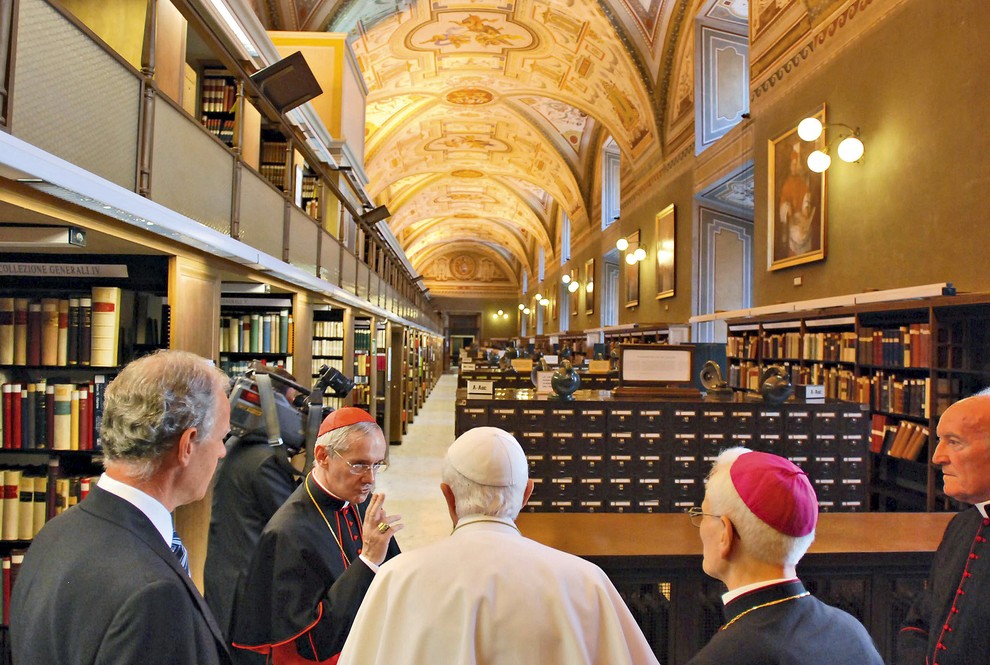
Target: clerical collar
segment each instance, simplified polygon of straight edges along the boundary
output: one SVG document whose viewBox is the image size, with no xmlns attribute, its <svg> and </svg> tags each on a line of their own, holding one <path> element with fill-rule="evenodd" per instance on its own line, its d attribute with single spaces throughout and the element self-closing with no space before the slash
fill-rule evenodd
<svg viewBox="0 0 990 665">
<path fill-rule="evenodd" d="M 452 533 L 462 528 L 473 524 L 488 523 L 494 523 L 509 527 L 517 532 L 520 532 L 513 520 L 506 518 L 476 514 L 459 518 L 456 526 L 453 528 Z"/>
<path fill-rule="evenodd" d="M 975 504 L 977 509 L 985 520 L 990 516 L 988 513 L 988 504 L 990 504 L 990 501 L 986 501 Z"/>
<path fill-rule="evenodd" d="M 723 604 L 727 605 L 737 598 L 745 594 L 772 586 L 792 582 L 798 581 L 797 578 L 779 578 L 781 579 L 767 580 L 746 585 L 727 592 L 722 595 Z"/>
<path fill-rule="evenodd" d="M 134 506 L 148 518 L 167 544 L 171 545 L 173 533 L 173 523 L 172 518 L 167 508 L 155 498 L 132 486 L 117 480 L 103 473 L 98 481 L 97 486 L 106 491 L 126 501 Z"/>
<path fill-rule="evenodd" d="M 311 470 L 310 476 L 316 485 L 323 491 L 331 497 L 338 501 L 342 502 L 341 510 L 345 509 L 350 503 L 346 500 L 341 498 L 336 495 L 324 486 L 318 479 L 315 474 Z"/>
</svg>

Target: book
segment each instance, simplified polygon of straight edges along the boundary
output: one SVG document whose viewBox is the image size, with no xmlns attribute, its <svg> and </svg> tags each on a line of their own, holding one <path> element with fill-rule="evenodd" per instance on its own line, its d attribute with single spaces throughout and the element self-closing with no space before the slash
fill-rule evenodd
<svg viewBox="0 0 990 665">
<path fill-rule="evenodd" d="M 71 436 L 72 432 L 71 413 L 71 399 L 73 388 L 71 384 L 60 384 L 54 385 L 54 419 L 52 448 L 59 450 L 71 450 Z"/>
<path fill-rule="evenodd" d="M 46 366 L 56 366 L 58 359 L 58 346 L 59 324 L 58 300 L 53 298 L 45 298 L 40 302 L 41 314 L 40 323 L 41 327 L 40 364 Z"/>
<path fill-rule="evenodd" d="M 57 355 L 55 364 L 63 367 L 68 365 L 68 330 L 69 308 L 69 300 L 61 298 L 58 302 L 58 315 Z"/>
<path fill-rule="evenodd" d="M 909 460 L 916 461 L 926 447 L 929 439 L 929 430 L 921 426 L 917 426 L 912 436 L 906 445 L 904 449 L 903 457 Z"/>
<path fill-rule="evenodd" d="M 92 450 L 92 436 L 89 392 L 88 388 L 81 388 L 78 392 L 79 435 L 79 450 Z"/>
<path fill-rule="evenodd" d="M 92 297 L 84 296 L 79 299 L 78 342 L 78 365 L 87 366 L 91 365 L 91 358 L 92 348 L 91 344 L 92 326 Z"/>
<path fill-rule="evenodd" d="M 102 367 L 112 367 L 117 365 L 118 357 L 121 301 L 121 289 L 117 287 L 92 287 L 91 335 L 91 365 Z"/>
<path fill-rule="evenodd" d="M 33 513 L 31 538 L 37 535 L 46 522 L 47 516 L 47 499 L 48 481 L 47 477 L 38 477 L 34 479 L 32 503 Z"/>
<path fill-rule="evenodd" d="M 11 394 L 10 422 L 11 434 L 11 449 L 20 449 L 22 446 L 22 385 L 18 383 L 12 385 Z"/>
<path fill-rule="evenodd" d="M 34 496 L 34 477 L 21 475 L 18 492 L 18 522 L 17 539 L 22 540 L 28 540 L 32 538 L 33 534 L 33 526 L 34 510 L 33 506 Z"/>
<path fill-rule="evenodd" d="M 92 416 L 93 446 L 94 451 L 102 449 L 102 445 L 100 441 L 100 432 L 102 424 L 105 391 L 107 383 L 107 377 L 101 374 L 93 376 L 92 383 L 92 394 L 91 398 Z"/>
<path fill-rule="evenodd" d="M 47 384 L 45 388 L 45 447 L 50 449 L 54 447 L 55 415 L 55 388 L 54 384 Z"/>
<path fill-rule="evenodd" d="M 27 364 L 33 366 L 37 366 L 41 365 L 42 340 L 42 305 L 40 301 L 29 301 L 28 308 L 27 331 Z"/>
<path fill-rule="evenodd" d="M 22 429 L 23 433 L 22 448 L 27 449 L 32 449 L 36 447 L 37 427 L 36 401 L 37 397 L 36 390 L 36 384 L 32 383 L 28 383 L 24 385 L 22 393 Z"/>
<path fill-rule="evenodd" d="M 288 328 L 289 314 L 288 310 L 281 310 L 279 314 L 279 353 L 288 353 L 289 333 Z"/>
<path fill-rule="evenodd" d="M 0 561 L 0 566 L 2 566 L 2 578 L 3 620 L 4 625 L 10 625 L 10 612 L 9 612 L 12 583 L 11 578 L 11 569 L 12 561 L 10 555 L 3 557 Z"/>
<path fill-rule="evenodd" d="M 80 450 L 80 426 L 79 403 L 79 391 L 73 387 L 70 393 L 70 450 Z"/>
<path fill-rule="evenodd" d="M 67 359 L 66 364 L 71 366 L 78 365 L 79 361 L 79 331 L 80 321 L 79 298 L 73 297 L 68 299 L 67 341 L 66 344 L 67 350 Z"/>
<path fill-rule="evenodd" d="M 1 536 L 3 540 L 16 540 L 18 536 L 19 502 L 19 491 L 22 474 L 20 470 L 8 470 L 3 471 L 3 495 L 2 499 L 4 506 L 3 513 L 4 517 Z"/>
<path fill-rule="evenodd" d="M 0 297 L 0 364 L 5 365 L 12 365 L 14 361 L 14 297 Z"/>
<path fill-rule="evenodd" d="M 14 298 L 14 353 L 13 364 L 22 366 L 27 364 L 28 317 L 28 304 L 29 302 L 27 298 Z"/>
<path fill-rule="evenodd" d="M 4 425 L 2 436 L 2 448 L 9 449 L 13 448 L 12 438 L 13 434 L 12 416 L 13 402 L 12 392 L 15 384 L 9 383 L 4 383 L 0 389 L 2 392 L 2 416 Z"/>
</svg>

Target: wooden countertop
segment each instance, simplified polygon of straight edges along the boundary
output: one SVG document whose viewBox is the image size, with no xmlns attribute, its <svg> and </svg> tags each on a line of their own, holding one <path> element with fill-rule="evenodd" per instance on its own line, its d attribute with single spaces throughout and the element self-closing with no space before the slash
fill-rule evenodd
<svg viewBox="0 0 990 665">
<path fill-rule="evenodd" d="M 702 552 L 698 529 L 692 526 L 688 517 L 682 514 L 550 513 L 521 513 L 516 523 L 524 535 L 549 546 L 583 557 L 623 557 L 700 556 Z M 808 554 L 931 552 L 937 548 L 948 522 L 956 513 L 825 513 L 820 515 L 816 539 Z"/>
</svg>

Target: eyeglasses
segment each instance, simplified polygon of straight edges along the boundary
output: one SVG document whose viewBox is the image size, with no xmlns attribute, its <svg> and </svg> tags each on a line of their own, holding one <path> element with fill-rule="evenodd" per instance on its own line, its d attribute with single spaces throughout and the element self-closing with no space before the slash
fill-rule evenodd
<svg viewBox="0 0 990 665">
<path fill-rule="evenodd" d="M 690 518 L 692 525 L 696 527 L 700 527 L 704 516 L 709 516 L 715 518 L 720 518 L 723 516 L 703 512 L 702 508 L 698 506 L 693 506 L 685 510 L 685 512 Z"/>
<path fill-rule="evenodd" d="M 374 463 L 376 464 L 356 463 L 352 463 L 343 457 L 340 453 L 333 449 L 330 450 L 341 459 L 349 468 L 349 472 L 353 475 L 363 475 L 371 471 L 372 471 L 376 474 L 383 472 L 388 469 L 388 464 L 384 462 Z"/>
</svg>

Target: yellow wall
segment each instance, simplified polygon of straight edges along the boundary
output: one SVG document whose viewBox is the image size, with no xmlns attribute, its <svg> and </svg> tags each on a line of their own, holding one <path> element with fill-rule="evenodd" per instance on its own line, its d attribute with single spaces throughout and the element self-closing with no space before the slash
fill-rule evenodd
<svg viewBox="0 0 990 665">
<path fill-rule="evenodd" d="M 137 69 L 141 68 L 141 58 L 145 21 L 148 4 L 145 0 L 103 0 L 96 2 L 89 0 L 62 0 L 61 4 L 99 37 Z"/>
</svg>

